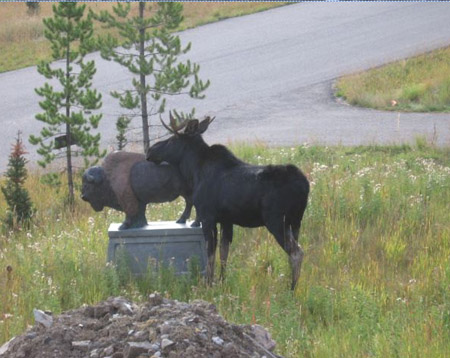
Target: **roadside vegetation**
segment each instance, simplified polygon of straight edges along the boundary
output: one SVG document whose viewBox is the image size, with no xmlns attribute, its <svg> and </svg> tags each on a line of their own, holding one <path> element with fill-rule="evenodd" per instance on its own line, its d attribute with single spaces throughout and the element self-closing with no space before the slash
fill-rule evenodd
<svg viewBox="0 0 450 358">
<path fill-rule="evenodd" d="M 415 57 L 393 63 L 361 73 L 345 76 L 337 81 L 337 95 L 344 98 L 348 102 L 353 105 L 385 110 L 423 112 L 430 112 L 434 111 L 445 112 L 450 112 L 450 47 L 448 47 Z"/>
<path fill-rule="evenodd" d="M 43 34 L 44 28 L 42 21 L 43 18 L 52 16 L 52 3 L 40 3 L 39 10 L 33 13 L 29 11 L 24 3 L 9 3 L 0 3 L 0 73 L 38 64 L 40 60 L 49 60 L 51 56 L 50 44 L 45 39 Z M 228 18 L 261 11 L 283 5 L 284 3 L 251 2 L 247 3 L 240 2 L 232 3 L 205 3 L 185 3 L 183 14 L 185 18 L 177 30 L 181 30 Z M 115 3 L 96 2 L 88 2 L 87 7 L 97 12 L 101 10 L 111 11 Z M 134 3 L 132 7 L 132 16 L 138 16 L 138 4 Z M 102 34 L 102 29 L 96 23 L 96 34 Z"/>
<path fill-rule="evenodd" d="M 239 323 L 258 323 L 268 328 L 278 343 L 277 353 L 290 357 L 447 357 L 450 338 L 450 214 L 447 207 L 450 200 L 450 148 L 437 148 L 419 139 L 415 146 L 371 146 L 350 148 L 340 147 L 305 146 L 286 148 L 234 146 L 235 153 L 243 159 L 255 164 L 292 163 L 301 167 L 311 181 L 311 194 L 300 237 L 305 254 L 302 276 L 294 293 L 289 290 L 290 277 L 287 257 L 266 229 L 248 229 L 236 228 L 225 282 L 208 287 L 195 276 L 183 279 L 172 277 L 169 269 L 146 281 L 131 280 L 127 271 L 105 264 L 109 223 L 123 221 L 123 215 L 113 210 L 96 213 L 85 203 L 76 198 L 73 211 L 65 204 L 66 186 L 49 186 L 41 182 L 39 173 L 31 173 L 25 183 L 36 210 L 31 228 L 4 231 L 0 237 L 0 344 L 21 333 L 33 322 L 32 313 L 33 307 L 56 313 L 99 301 L 113 295 L 121 295 L 140 301 L 156 289 L 168 297 L 186 301 L 200 297 L 216 304 L 221 314 L 229 321 Z M 151 205 L 147 214 L 150 220 L 174 220 L 183 209 L 183 200 L 174 203 Z M 0 203 L 0 212 L 5 212 L 6 205 L 3 199 Z M 79 190 L 80 177 L 74 183 Z"/>
</svg>

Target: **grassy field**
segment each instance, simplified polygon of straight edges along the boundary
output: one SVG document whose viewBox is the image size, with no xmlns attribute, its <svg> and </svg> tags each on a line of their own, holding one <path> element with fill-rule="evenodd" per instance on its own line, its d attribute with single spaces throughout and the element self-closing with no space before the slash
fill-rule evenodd
<svg viewBox="0 0 450 358">
<path fill-rule="evenodd" d="M 360 106 L 386 110 L 424 112 L 433 111 L 450 112 L 450 47 L 441 49 L 409 59 L 403 60 L 364 72 L 346 76 L 337 81 L 337 95 L 343 97 L 351 104 Z"/>
<path fill-rule="evenodd" d="M 239 323 L 259 323 L 268 328 L 278 343 L 277 352 L 287 357 L 437 357 L 450 357 L 450 213 L 447 206 L 450 201 L 450 148 L 440 149 L 418 140 L 416 146 L 364 147 L 355 148 L 308 146 L 272 149 L 261 147 L 235 146 L 236 155 L 253 163 L 294 163 L 303 169 L 311 181 L 310 203 L 303 222 L 300 240 L 305 252 L 303 271 L 295 293 L 289 291 L 290 276 L 287 257 L 266 229 L 236 229 L 226 281 L 207 288 L 201 281 L 174 279 L 167 272 L 147 282 L 131 281 L 125 271 L 105 265 L 108 224 L 122 220 L 122 215 L 112 210 L 96 213 L 79 200 L 73 213 L 64 208 L 65 188 L 51 188 L 41 183 L 37 175 L 32 175 L 26 184 L 38 209 L 33 227 L 29 230 L 3 233 L 0 238 L 0 344 L 33 324 L 32 311 L 35 307 L 57 313 L 86 303 L 90 304 L 114 295 L 123 295 L 136 300 L 143 300 L 150 291 L 157 290 L 172 298 L 186 301 L 199 298 L 214 302 L 226 320 Z M 171 204 L 155 205 L 149 209 L 148 217 L 152 220 L 174 220 L 184 207 L 181 200 Z M 0 212 L 4 212 L 4 200 L 0 204 Z M 5 271 L 9 264 L 13 272 Z"/>
<path fill-rule="evenodd" d="M 52 3 L 40 3 L 40 13 L 34 16 L 28 15 L 25 3 L 0 3 L 0 72 L 13 70 L 28 66 L 35 65 L 42 59 L 50 59 L 50 47 L 43 35 L 43 29 L 42 18 L 52 16 Z M 184 3 L 184 15 L 185 19 L 179 30 L 193 27 L 231 17 L 239 16 L 264 10 L 283 5 L 283 3 L 251 2 L 238 2 L 234 3 Z M 111 10 L 115 3 L 102 2 L 98 3 L 92 2 L 86 5 L 95 11 L 106 10 Z M 132 14 L 137 15 L 137 4 L 132 4 Z"/>
</svg>

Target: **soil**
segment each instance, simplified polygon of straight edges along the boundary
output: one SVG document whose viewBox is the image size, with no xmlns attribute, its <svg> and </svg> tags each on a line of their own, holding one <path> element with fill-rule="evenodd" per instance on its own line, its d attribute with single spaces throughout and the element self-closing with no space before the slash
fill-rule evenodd
<svg viewBox="0 0 450 358">
<path fill-rule="evenodd" d="M 218 314 L 214 305 L 204 301 L 196 300 L 189 304 L 167 299 L 156 293 L 150 295 L 147 302 L 140 304 L 133 303 L 121 297 L 112 297 L 93 306 L 85 306 L 54 317 L 48 312 L 34 311 L 36 322 L 34 326 L 22 335 L 14 338 L 0 347 L 0 358 L 23 358 L 44 357 L 73 358 L 77 357 L 100 358 L 125 358 L 170 357 L 197 358 L 201 357 L 222 358 L 238 358 L 242 357 L 261 358 L 281 358 L 273 352 L 276 344 L 265 329 L 258 325 L 236 325 L 228 323 Z"/>
</svg>

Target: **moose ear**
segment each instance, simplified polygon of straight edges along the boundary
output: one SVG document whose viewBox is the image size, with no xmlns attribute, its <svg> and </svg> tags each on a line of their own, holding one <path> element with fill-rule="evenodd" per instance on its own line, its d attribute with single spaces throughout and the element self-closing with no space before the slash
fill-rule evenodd
<svg viewBox="0 0 450 358">
<path fill-rule="evenodd" d="M 199 125 L 199 121 L 197 119 L 193 119 L 188 122 L 184 131 L 184 134 L 192 135 L 197 134 L 198 129 Z"/>
<path fill-rule="evenodd" d="M 200 134 L 204 133 L 207 129 L 209 125 L 215 118 L 216 117 L 212 117 L 212 118 L 208 116 L 204 120 L 199 123 L 198 128 L 198 133 Z"/>
</svg>

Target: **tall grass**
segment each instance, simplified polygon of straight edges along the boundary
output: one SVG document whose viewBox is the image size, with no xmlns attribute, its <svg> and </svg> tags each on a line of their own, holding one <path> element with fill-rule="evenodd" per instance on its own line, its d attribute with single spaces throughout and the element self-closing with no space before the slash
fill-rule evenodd
<svg viewBox="0 0 450 358">
<path fill-rule="evenodd" d="M 5 3 L 0 2 L 0 72 L 13 70 L 28 66 L 35 65 L 41 60 L 51 60 L 51 49 L 43 35 L 44 27 L 42 23 L 43 18 L 52 16 L 52 3 L 40 3 L 40 12 L 36 15 L 30 16 L 24 3 L 15 3 L 11 2 Z M 239 16 L 273 8 L 285 4 L 280 2 L 259 2 L 213 3 L 201 3 L 184 3 L 184 15 L 185 19 L 181 25 L 179 30 L 193 27 L 231 17 Z M 115 3 L 99 2 L 101 3 L 88 2 L 86 6 L 96 12 L 103 10 L 111 10 Z M 132 4 L 131 16 L 136 16 L 138 12 L 137 4 Z M 95 23 L 97 34 L 105 31 Z"/>
<path fill-rule="evenodd" d="M 336 86 L 338 95 L 344 97 L 350 104 L 366 107 L 389 110 L 416 111 L 420 112 L 437 111 L 450 111 L 450 48 L 444 48 L 416 57 L 400 61 L 361 73 L 346 76 L 338 80 Z"/>
<path fill-rule="evenodd" d="M 305 251 L 303 271 L 295 293 L 289 290 L 290 274 L 287 257 L 265 228 L 251 229 L 236 228 L 226 280 L 207 287 L 200 281 L 173 278 L 166 272 L 145 282 L 130 280 L 126 272 L 105 265 L 108 224 L 123 219 L 122 215 L 112 210 L 95 213 L 84 203 L 78 202 L 73 212 L 67 210 L 62 203 L 66 192 L 43 185 L 37 176 L 31 176 L 27 184 L 38 210 L 33 228 L 28 231 L 6 232 L 0 238 L 0 343 L 19 333 L 32 323 L 31 311 L 35 307 L 58 312 L 120 294 L 136 300 L 143 300 L 148 293 L 157 290 L 170 297 L 182 300 L 201 298 L 214 302 L 225 319 L 238 323 L 258 323 L 267 327 L 278 343 L 277 352 L 288 357 L 449 357 L 450 321 L 450 214 L 448 207 L 450 200 L 450 153 L 448 148 L 438 149 L 421 142 L 419 146 L 365 147 L 356 148 L 308 146 L 277 149 L 258 147 L 234 146 L 239 157 L 256 164 L 293 163 L 302 168 L 311 181 L 311 195 L 301 231 L 300 241 Z M 174 220 L 184 208 L 180 199 L 175 203 L 152 205 L 148 213 L 149 220 Z M 4 270 L 10 264 L 12 272 Z"/>
</svg>

